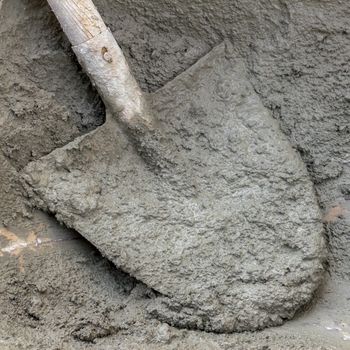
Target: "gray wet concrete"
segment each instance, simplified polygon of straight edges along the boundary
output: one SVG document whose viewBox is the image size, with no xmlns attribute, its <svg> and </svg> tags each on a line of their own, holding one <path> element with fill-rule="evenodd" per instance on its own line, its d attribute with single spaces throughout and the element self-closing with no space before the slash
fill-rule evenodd
<svg viewBox="0 0 350 350">
<path fill-rule="evenodd" d="M 1 341 L 4 348 L 39 348 L 41 343 L 58 348 L 112 348 L 116 343 L 119 348 L 213 348 L 264 348 L 288 349 L 349 348 L 348 341 L 343 339 L 348 325 L 347 287 L 350 276 L 349 212 L 348 208 L 349 184 L 348 158 L 349 150 L 348 112 L 349 3 L 345 1 L 245 1 L 162 1 L 138 1 L 96 0 L 97 5 L 123 48 L 138 80 L 145 90 L 154 91 L 186 69 L 227 36 L 232 42 L 235 51 L 244 61 L 249 79 L 265 106 L 269 109 L 294 148 L 299 152 L 313 181 L 324 218 L 328 248 L 329 291 L 322 289 L 307 312 L 281 328 L 273 328 L 264 332 L 227 336 L 175 330 L 158 324 L 154 320 L 140 321 L 144 309 L 130 297 L 133 310 L 127 331 L 105 331 L 106 324 L 113 324 L 107 311 L 99 306 L 99 293 L 89 282 L 100 276 L 95 284 L 107 290 L 103 281 L 116 281 L 102 273 L 84 259 L 77 265 L 84 272 L 81 277 L 85 284 L 59 279 L 51 265 L 64 266 L 61 276 L 70 276 L 78 273 L 76 268 L 71 269 L 76 251 L 71 255 L 69 247 L 82 246 L 71 242 L 64 247 L 65 256 L 30 260 L 40 264 L 19 278 L 17 258 L 9 257 L 14 265 L 2 264 L 7 280 L 2 283 L 1 308 L 3 316 L 1 324 Z M 0 111 L 0 143 L 3 156 L 0 171 L 1 210 L 0 221 L 9 225 L 16 223 L 19 231 L 26 224 L 27 208 L 17 181 L 17 172 L 29 162 L 35 160 L 101 124 L 104 119 L 100 100 L 80 70 L 56 21 L 43 0 L 3 0 L 0 14 L 1 58 Z M 61 283 L 53 283 L 41 312 L 42 321 L 36 322 L 28 305 L 38 306 L 35 286 L 52 279 Z M 98 297 L 90 304 L 91 294 L 81 291 L 82 300 L 56 309 L 56 300 L 65 300 L 71 285 L 74 291 L 84 287 Z M 121 282 L 118 278 L 111 291 L 118 289 Z M 119 320 L 125 317 L 111 309 Z M 13 297 L 22 290 L 19 300 Z M 62 317 L 63 310 L 70 310 Z"/>
</svg>

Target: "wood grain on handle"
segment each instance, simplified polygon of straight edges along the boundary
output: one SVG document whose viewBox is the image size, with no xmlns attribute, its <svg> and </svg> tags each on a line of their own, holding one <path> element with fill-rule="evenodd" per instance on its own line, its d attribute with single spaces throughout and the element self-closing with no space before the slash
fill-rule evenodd
<svg viewBox="0 0 350 350">
<path fill-rule="evenodd" d="M 105 24 L 95 6 L 91 0 L 48 0 L 48 3 L 58 19 L 65 33 L 73 46 L 86 42 L 107 29 Z"/>
</svg>

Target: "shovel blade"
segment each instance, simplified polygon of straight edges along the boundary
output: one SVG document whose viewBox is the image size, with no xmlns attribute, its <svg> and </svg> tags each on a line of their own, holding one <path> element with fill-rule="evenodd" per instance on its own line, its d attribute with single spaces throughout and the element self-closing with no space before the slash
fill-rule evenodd
<svg viewBox="0 0 350 350">
<path fill-rule="evenodd" d="M 220 332 L 254 330 L 280 324 L 286 319 L 290 319 L 298 309 L 309 301 L 322 280 L 325 249 L 318 205 L 305 166 L 262 103 L 247 79 L 243 63 L 231 54 L 229 44 L 222 43 L 192 67 L 151 96 L 152 107 L 166 136 L 175 144 L 177 151 L 186 162 L 189 171 L 184 174 L 175 174 L 169 182 L 150 170 L 114 120 L 108 117 L 105 125 L 42 158 L 28 165 L 23 174 L 29 194 L 36 206 L 54 213 L 58 220 L 75 229 L 93 244 L 116 265 L 164 295 L 151 303 L 150 312 L 161 319 L 177 326 Z"/>
</svg>

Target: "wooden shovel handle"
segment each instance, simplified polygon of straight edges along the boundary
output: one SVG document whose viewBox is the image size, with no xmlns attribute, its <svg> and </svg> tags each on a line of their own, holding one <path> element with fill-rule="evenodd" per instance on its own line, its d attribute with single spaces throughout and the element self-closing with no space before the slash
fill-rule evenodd
<svg viewBox="0 0 350 350">
<path fill-rule="evenodd" d="M 91 0 L 48 0 L 49 5 L 55 14 L 69 40 L 73 46 L 78 45 L 87 41 L 106 30 L 107 28 L 98 11 Z"/>
<path fill-rule="evenodd" d="M 144 129 L 153 128 L 153 119 L 150 115 L 141 90 L 132 74 L 121 49 L 114 38 L 112 34 L 106 26 L 96 8 L 91 0 L 47 0 L 60 23 L 65 33 L 73 46 L 72 48 L 85 71 L 89 76 L 93 84 L 97 89 L 107 108 L 115 115 L 130 129 Z"/>
</svg>

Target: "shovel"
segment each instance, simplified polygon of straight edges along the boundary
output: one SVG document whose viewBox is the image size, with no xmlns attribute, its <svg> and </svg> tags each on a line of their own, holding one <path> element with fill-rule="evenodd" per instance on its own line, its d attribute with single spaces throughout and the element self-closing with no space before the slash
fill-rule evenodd
<svg viewBox="0 0 350 350">
<path fill-rule="evenodd" d="M 311 299 L 322 279 L 325 248 L 320 213 L 312 184 L 303 163 L 262 103 L 247 79 L 244 64 L 234 54 L 230 42 L 223 42 L 186 71 L 153 94 L 147 95 L 140 90 L 116 41 L 90 0 L 47 0 L 69 39 L 80 63 L 98 90 L 107 108 L 106 124 L 26 166 L 23 173 L 26 188 L 34 206 L 55 214 L 59 221 L 76 230 L 99 249 L 112 262 L 159 293 L 158 297 L 150 300 L 149 311 L 152 316 L 176 326 L 218 332 L 249 331 L 282 324 Z"/>
</svg>

